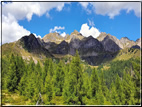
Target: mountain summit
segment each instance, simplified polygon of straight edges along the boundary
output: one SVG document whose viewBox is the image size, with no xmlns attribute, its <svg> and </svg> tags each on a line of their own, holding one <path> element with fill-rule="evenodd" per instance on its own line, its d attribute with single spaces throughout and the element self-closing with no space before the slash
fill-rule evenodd
<svg viewBox="0 0 142 107">
<path fill-rule="evenodd" d="M 104 62 L 112 59 L 117 56 L 117 54 L 121 51 L 122 53 L 124 49 L 126 52 L 126 50 L 131 48 L 135 49 L 139 49 L 140 47 L 141 41 L 139 38 L 136 42 L 132 41 L 125 37 L 120 39 L 120 40 L 113 36 L 104 32 L 103 32 L 96 38 L 95 38 L 90 35 L 89 37 L 85 37 L 80 33 L 76 30 L 69 35 L 68 33 L 65 37 L 62 37 L 59 33 L 53 32 L 55 33 L 50 33 L 46 35 L 41 39 L 35 37 L 34 34 L 30 34 L 29 36 L 24 36 L 15 43 L 20 47 L 18 49 L 22 47 L 25 50 L 34 55 L 38 56 L 38 57 L 42 55 L 42 56 L 51 57 L 55 56 L 75 55 L 77 49 L 79 53 L 81 58 L 87 62 L 92 65 L 97 65 Z M 136 52 L 138 53 L 140 51 L 136 51 L 135 54 Z"/>
</svg>

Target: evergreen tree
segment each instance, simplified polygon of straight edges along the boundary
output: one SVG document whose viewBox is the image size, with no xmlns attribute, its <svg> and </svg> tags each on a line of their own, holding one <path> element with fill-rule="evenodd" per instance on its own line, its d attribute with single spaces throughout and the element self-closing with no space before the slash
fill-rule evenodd
<svg viewBox="0 0 142 107">
<path fill-rule="evenodd" d="M 97 73 L 95 68 L 94 68 L 91 75 L 91 85 L 92 93 L 92 97 L 95 97 L 96 93 L 96 92 L 99 88 L 99 81 Z"/>
<path fill-rule="evenodd" d="M 64 79 L 64 74 L 65 76 L 64 72 L 65 72 L 63 67 L 63 63 L 61 60 L 58 64 L 57 68 L 54 75 L 54 83 L 55 91 L 55 95 L 59 96 L 57 95 L 61 96 L 63 91 Z"/>
<path fill-rule="evenodd" d="M 46 58 L 44 64 L 44 69 L 42 73 L 42 77 L 43 83 L 44 86 L 45 79 L 47 75 L 49 68 L 49 62 L 50 64 L 49 59 Z"/>
<path fill-rule="evenodd" d="M 131 105 L 135 104 L 134 97 L 135 90 L 135 86 L 134 82 L 131 77 L 130 74 L 131 73 L 127 73 L 125 70 L 123 77 L 123 84 L 125 96 L 125 103 L 126 105 L 131 104 Z"/>
<path fill-rule="evenodd" d="M 82 90 L 83 80 L 82 75 L 82 71 L 80 62 L 80 58 L 77 50 L 76 53 L 76 54 L 74 58 L 72 59 L 71 64 L 69 69 L 68 78 L 65 78 L 68 80 L 64 80 L 68 82 L 66 84 L 65 82 L 65 87 L 63 95 L 65 100 L 66 100 L 66 103 L 71 104 L 83 104 L 82 99 L 82 94 L 83 94 Z"/>
<path fill-rule="evenodd" d="M 123 104 L 121 105 L 125 104 L 125 95 L 123 91 L 123 88 L 122 83 L 119 76 L 117 74 L 115 83 L 116 89 L 117 94 L 118 92 L 119 102 L 121 102 L 117 105 Z"/>
<path fill-rule="evenodd" d="M 16 75 L 16 69 L 15 62 L 11 62 L 11 63 L 9 67 L 8 75 L 7 80 L 7 85 L 6 85 L 8 90 L 11 91 L 15 91 L 13 90 L 17 89 L 17 83 L 18 79 Z"/>
<path fill-rule="evenodd" d="M 13 90 L 18 89 L 18 85 L 22 76 L 24 71 L 25 71 L 25 67 L 24 62 L 22 58 L 18 56 L 14 56 L 12 53 L 10 60 L 9 70 L 8 74 L 7 83 L 7 87 L 9 91 L 15 91 Z"/>
<path fill-rule="evenodd" d="M 101 85 L 98 90 L 96 92 L 96 98 L 99 105 L 104 105 L 104 97 L 101 87 Z"/>
<path fill-rule="evenodd" d="M 46 100 L 49 102 L 52 100 L 53 90 L 52 78 L 50 74 L 47 74 L 46 78 L 45 83 L 46 94 L 48 99 Z"/>
<path fill-rule="evenodd" d="M 116 92 L 116 88 L 114 83 L 112 81 L 111 86 L 111 93 L 110 91 L 111 97 L 111 103 L 114 105 L 119 105 L 120 103 L 119 96 L 118 98 L 118 93 Z"/>
</svg>

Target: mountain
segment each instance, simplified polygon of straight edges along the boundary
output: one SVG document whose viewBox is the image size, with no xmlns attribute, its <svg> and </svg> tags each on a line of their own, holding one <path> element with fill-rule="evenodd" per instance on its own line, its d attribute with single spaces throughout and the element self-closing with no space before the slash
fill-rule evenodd
<svg viewBox="0 0 142 107">
<path fill-rule="evenodd" d="M 80 45 L 79 51 L 81 56 L 96 56 L 100 53 L 103 53 L 104 52 L 104 48 L 101 42 L 100 42 L 96 39 L 91 36 L 90 36 L 87 38 L 83 39 Z"/>
<path fill-rule="evenodd" d="M 31 34 L 27 36 L 24 36 L 17 41 L 11 43 L 7 43 L 2 45 L 2 56 L 5 57 L 6 57 L 13 53 L 15 55 L 23 56 L 22 57 L 23 59 L 30 60 L 31 57 L 33 59 L 36 64 L 38 60 L 39 61 L 43 60 L 47 57 L 54 57 L 43 45 L 43 41 L 41 39 L 37 38 L 32 34 Z"/>
<path fill-rule="evenodd" d="M 136 40 L 136 46 L 137 44 L 140 48 L 141 46 L 141 38 L 140 38 Z"/>
<path fill-rule="evenodd" d="M 83 35 L 76 30 L 73 30 L 75 31 L 70 34 L 71 35 L 67 34 L 64 38 L 64 40 L 69 43 L 70 43 L 72 39 L 77 39 L 81 40 L 85 37 Z"/>
<path fill-rule="evenodd" d="M 126 37 L 121 38 L 120 40 L 113 36 L 104 32 L 103 32 L 96 38 L 94 38 L 90 35 L 89 37 L 85 37 L 80 33 L 78 31 L 74 30 L 70 35 L 68 34 L 64 37 L 63 37 L 57 33 L 50 33 L 46 35 L 41 39 L 42 38 L 37 38 L 32 34 L 31 34 L 28 36 L 24 36 L 20 39 L 19 40 L 12 43 L 2 45 L 2 50 L 4 50 L 3 53 L 5 54 L 13 52 L 13 53 L 21 55 L 24 58 L 29 59 L 29 56 L 35 58 L 35 59 L 44 60 L 44 58 L 49 57 L 53 57 L 58 58 L 70 55 L 75 55 L 77 49 L 79 53 L 82 60 L 85 60 L 88 64 L 93 65 L 98 65 L 105 62 L 110 61 L 116 58 L 119 59 L 119 58 L 122 59 L 126 57 L 128 57 L 127 55 L 129 54 L 129 57 L 130 58 L 133 54 L 133 58 L 135 56 L 139 56 L 140 54 L 140 50 L 141 38 L 139 39 L 135 42 L 130 40 Z M 132 55 L 130 55 L 130 50 L 132 50 Z"/>
<path fill-rule="evenodd" d="M 64 55 L 68 54 L 69 45 L 64 39 L 60 44 L 56 45 L 51 52 L 54 54 L 60 54 Z"/>
<path fill-rule="evenodd" d="M 53 42 L 57 44 L 61 43 L 64 39 L 59 33 L 53 32 L 55 33 L 50 33 L 44 36 L 42 39 L 45 43 L 49 42 Z"/>
<path fill-rule="evenodd" d="M 46 56 L 47 57 L 53 57 L 53 55 L 44 47 L 43 47 L 41 42 L 43 41 L 39 41 L 33 34 L 28 35 L 30 36 L 25 36 L 23 37 L 19 40 L 16 42 L 18 43 L 25 49 L 29 52 L 36 54 L 42 54 Z"/>
<path fill-rule="evenodd" d="M 133 41 L 131 40 L 130 40 L 126 37 L 122 37 L 120 40 L 120 41 L 122 44 L 124 48 L 129 48 L 137 44 Z"/>
<path fill-rule="evenodd" d="M 123 49 L 123 45 L 121 43 L 116 37 L 109 34 L 107 34 L 104 32 L 103 32 L 96 38 L 101 42 L 102 42 L 103 45 L 106 51 L 113 52 L 115 52 L 121 49 Z"/>
</svg>

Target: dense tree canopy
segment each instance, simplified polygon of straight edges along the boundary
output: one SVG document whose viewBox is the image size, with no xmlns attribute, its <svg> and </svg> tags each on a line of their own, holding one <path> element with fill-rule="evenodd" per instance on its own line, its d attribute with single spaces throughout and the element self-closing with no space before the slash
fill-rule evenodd
<svg viewBox="0 0 142 107">
<path fill-rule="evenodd" d="M 88 65 L 83 64 L 77 51 L 76 54 L 69 63 L 64 63 L 67 61 L 62 60 L 58 61 L 54 61 L 50 58 L 45 59 L 41 67 L 41 63 L 39 61 L 36 65 L 32 59 L 28 62 L 22 59 L 22 57 L 14 55 L 13 54 L 9 57 L 2 57 L 2 89 L 13 93 L 18 91 L 20 95 L 24 96 L 29 99 L 35 104 L 37 103 L 40 93 L 43 97 L 43 103 L 48 105 L 57 104 L 61 101 L 61 104 L 72 105 L 129 105 L 139 105 L 140 103 L 140 58 L 125 60 L 127 61 L 118 61 L 112 62 L 108 64 L 109 69 L 102 69 L 103 67 L 102 65 L 97 68 L 92 67 Z"/>
</svg>

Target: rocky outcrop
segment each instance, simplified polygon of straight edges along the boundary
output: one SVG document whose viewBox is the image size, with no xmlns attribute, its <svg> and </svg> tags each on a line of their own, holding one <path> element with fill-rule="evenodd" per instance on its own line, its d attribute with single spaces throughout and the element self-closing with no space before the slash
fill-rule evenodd
<svg viewBox="0 0 142 107">
<path fill-rule="evenodd" d="M 101 41 L 106 51 L 113 52 L 115 52 L 121 49 L 123 49 L 123 45 L 122 44 L 119 40 L 119 39 L 116 38 L 116 37 L 109 34 L 107 34 L 104 32 L 103 32 L 96 38 L 100 41 Z M 114 46 L 113 47 L 113 45 L 114 45 Z"/>
<path fill-rule="evenodd" d="M 41 41 L 36 38 L 33 34 L 28 35 L 30 36 L 25 36 L 18 40 L 17 43 L 21 45 L 23 48 L 29 52 L 36 54 L 43 54 L 48 57 L 53 57 L 53 56 L 48 50 L 44 48 Z"/>
<path fill-rule="evenodd" d="M 140 38 L 136 40 L 136 46 L 137 44 L 140 48 L 141 46 L 141 38 Z"/>
<path fill-rule="evenodd" d="M 104 48 L 101 42 L 100 42 L 96 39 L 91 36 L 89 36 L 89 37 L 82 40 L 79 50 L 81 56 L 96 56 L 100 53 L 104 52 Z"/>
<path fill-rule="evenodd" d="M 122 42 L 123 48 L 129 48 L 137 44 L 133 41 L 131 40 L 130 40 L 126 37 L 122 37 L 120 40 L 121 44 Z"/>
<path fill-rule="evenodd" d="M 55 47 L 51 52 L 54 54 L 62 54 L 63 55 L 68 54 L 69 46 L 67 42 L 65 41 L 63 41 Z"/>
<path fill-rule="evenodd" d="M 57 44 L 61 43 L 64 39 L 59 33 L 53 32 L 55 33 L 50 33 L 46 35 L 42 38 L 45 43 L 49 42 L 53 42 Z"/>
</svg>

